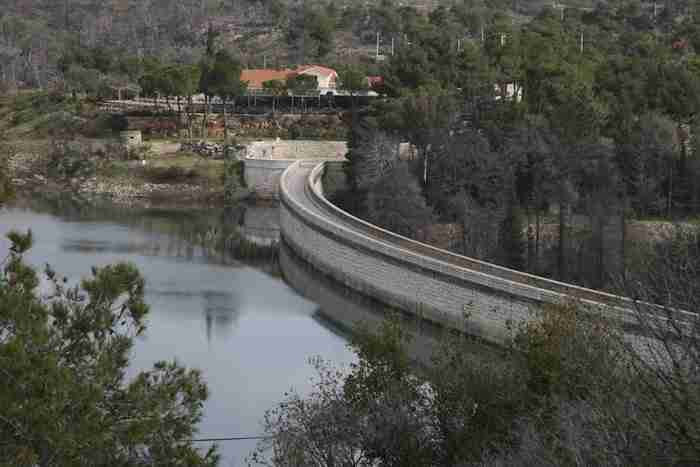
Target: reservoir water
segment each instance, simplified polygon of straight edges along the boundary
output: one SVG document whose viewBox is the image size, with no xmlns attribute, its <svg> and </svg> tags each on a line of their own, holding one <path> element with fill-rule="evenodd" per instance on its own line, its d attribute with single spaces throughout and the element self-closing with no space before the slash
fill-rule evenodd
<svg viewBox="0 0 700 467">
<path fill-rule="evenodd" d="M 317 304 L 302 297 L 280 278 L 275 264 L 260 260 L 252 266 L 195 245 L 191 237 L 202 227 L 220 228 L 227 216 L 221 211 L 171 211 L 89 206 L 66 202 L 18 203 L 0 211 L 0 255 L 5 256 L 9 244 L 4 236 L 10 229 L 32 229 L 37 240 L 28 258 L 37 268 L 48 262 L 59 272 L 74 281 L 89 274 L 90 268 L 120 261 L 133 262 L 147 280 L 147 300 L 151 307 L 147 332 L 136 344 L 132 354 L 132 369 L 149 368 L 155 361 L 176 359 L 185 366 L 201 368 L 212 394 L 207 402 L 199 436 L 203 438 L 260 434 L 263 412 L 282 400 L 284 392 L 293 387 L 303 394 L 310 389 L 310 378 L 315 374 L 307 359 L 319 355 L 336 362 L 348 363 L 352 357 L 342 333 L 319 316 Z M 251 206 L 245 213 L 232 216 L 260 241 L 267 242 L 274 234 L 274 208 Z M 222 466 L 241 465 L 255 445 L 255 441 L 221 442 Z"/>
<path fill-rule="evenodd" d="M 27 259 L 40 269 L 46 262 L 73 281 L 90 274 L 90 268 L 127 260 L 137 266 L 146 279 L 146 298 L 151 308 L 146 335 L 138 339 L 132 353 L 131 373 L 151 367 L 155 361 L 175 359 L 186 366 L 201 369 L 210 390 L 198 438 L 218 438 L 261 434 L 261 421 L 265 412 L 283 399 L 285 392 L 293 388 L 302 394 L 309 392 L 315 372 L 307 360 L 318 355 L 337 365 L 348 365 L 354 356 L 347 346 L 349 331 L 361 322 L 374 329 L 387 317 L 387 309 L 375 301 L 359 295 L 321 275 L 282 244 L 278 250 L 268 248 L 279 240 L 278 208 L 274 205 L 243 205 L 233 210 L 211 209 L 149 209 L 83 203 L 57 198 L 50 200 L 21 200 L 0 210 L 0 257 L 5 257 L 9 243 L 4 236 L 10 229 L 33 230 L 36 242 Z M 432 325 L 403 316 L 406 329 L 413 337 L 407 348 L 411 357 L 426 364 L 442 333 Z M 245 465 L 245 458 L 255 446 L 255 441 L 219 442 L 223 467 Z M 212 233 L 227 238 L 245 239 L 244 247 L 205 248 Z M 470 347 L 471 359 L 492 359 L 497 352 L 475 341 Z M 260 251 L 251 251 L 251 245 L 263 246 Z"/>
</svg>

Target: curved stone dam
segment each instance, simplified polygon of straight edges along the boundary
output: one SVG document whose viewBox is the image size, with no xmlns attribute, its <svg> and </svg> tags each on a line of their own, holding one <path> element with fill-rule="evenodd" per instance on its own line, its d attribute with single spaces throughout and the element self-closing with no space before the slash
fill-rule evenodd
<svg viewBox="0 0 700 467">
<path fill-rule="evenodd" d="M 312 159 L 318 162 L 322 160 L 333 160 L 338 161 L 343 160 L 347 149 L 347 144 L 343 141 L 280 140 L 269 140 L 265 141 L 256 141 L 249 144 L 244 162 L 244 178 L 247 186 L 258 199 L 278 199 L 279 195 L 278 191 L 280 176 L 288 167 L 301 159 L 306 160 Z"/>
<path fill-rule="evenodd" d="M 621 297 L 516 271 L 435 248 L 382 229 L 353 216 L 330 203 L 324 195 L 323 179 L 328 163 L 315 161 L 297 161 L 286 169 L 280 179 L 280 223 L 282 239 L 299 256 L 322 272 L 351 288 L 387 304 L 433 322 L 460 330 L 498 344 L 508 342 L 514 325 L 534 318 L 536 309 L 548 304 L 559 304 L 574 301 L 623 325 L 625 329 L 634 330 L 638 323 L 631 300 Z"/>
</svg>

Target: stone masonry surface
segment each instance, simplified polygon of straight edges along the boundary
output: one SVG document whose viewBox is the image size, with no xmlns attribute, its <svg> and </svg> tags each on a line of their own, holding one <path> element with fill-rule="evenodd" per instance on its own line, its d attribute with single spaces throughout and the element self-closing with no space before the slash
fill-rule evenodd
<svg viewBox="0 0 700 467">
<path fill-rule="evenodd" d="M 486 264 L 496 275 L 455 265 L 432 256 L 397 246 L 402 238 L 388 232 L 396 241 L 384 241 L 364 232 L 353 223 L 365 223 L 334 207 L 324 198 L 321 177 L 324 167 L 316 161 L 292 163 L 282 176 L 280 192 L 281 201 L 280 220 L 282 235 L 286 243 L 301 257 L 329 276 L 360 292 L 432 321 L 458 329 L 496 343 L 505 343 L 510 337 L 511 325 L 534 318 L 533 309 L 548 303 L 560 303 L 574 298 L 591 307 L 592 311 L 604 311 L 607 316 L 625 324 L 634 324 L 634 318 L 627 308 L 620 305 L 625 299 L 540 278 L 535 278 L 551 288 L 537 287 L 505 278 L 512 276 L 532 280 L 532 276 Z"/>
</svg>

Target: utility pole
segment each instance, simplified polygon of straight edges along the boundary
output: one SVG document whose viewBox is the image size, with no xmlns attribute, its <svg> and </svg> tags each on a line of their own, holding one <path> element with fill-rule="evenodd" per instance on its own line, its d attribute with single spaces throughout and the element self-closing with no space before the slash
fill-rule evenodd
<svg viewBox="0 0 700 467">
<path fill-rule="evenodd" d="M 394 52 L 395 48 L 394 46 L 395 42 L 394 38 L 392 35 L 391 44 L 391 55 L 394 56 Z"/>
<path fill-rule="evenodd" d="M 485 41 L 485 32 L 483 24 L 481 27 L 481 42 L 484 43 Z"/>
<path fill-rule="evenodd" d="M 65 0 L 64 5 L 64 27 L 67 32 L 69 29 L 70 24 L 69 13 L 70 9 L 69 0 Z"/>
<path fill-rule="evenodd" d="M 562 4 L 558 4 L 556 0 L 554 0 L 552 6 L 553 9 L 560 9 L 560 18 L 563 23 L 564 20 L 564 5 Z"/>
<path fill-rule="evenodd" d="M 580 34 L 580 53 L 583 54 L 584 52 L 584 34 L 583 30 Z"/>
<path fill-rule="evenodd" d="M 378 62 L 379 58 L 380 40 L 380 32 L 377 32 L 376 35 L 377 39 L 376 40 L 376 59 Z"/>
</svg>

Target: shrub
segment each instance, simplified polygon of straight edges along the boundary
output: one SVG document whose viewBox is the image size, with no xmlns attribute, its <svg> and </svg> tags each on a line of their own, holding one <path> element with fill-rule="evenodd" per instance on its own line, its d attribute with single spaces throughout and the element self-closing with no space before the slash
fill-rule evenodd
<svg viewBox="0 0 700 467">
<path fill-rule="evenodd" d="M 198 178 L 199 174 L 194 169 L 184 169 L 180 167 L 151 167 L 147 166 L 143 168 L 143 176 L 148 182 L 159 184 L 175 184 L 192 182 Z"/>
<path fill-rule="evenodd" d="M 127 148 L 122 145 L 123 149 L 122 152 L 122 156 L 124 160 L 142 160 L 148 158 L 151 153 L 151 145 L 147 144 L 142 144 L 138 146 L 131 146 Z"/>
<path fill-rule="evenodd" d="M 229 204 L 235 202 L 240 195 L 242 189 L 245 188 L 244 172 L 244 165 L 242 161 L 235 160 L 227 158 L 225 161 L 223 177 L 224 191 L 224 198 L 226 203 Z"/>
<path fill-rule="evenodd" d="M 587 397 L 593 387 L 599 386 L 603 381 L 615 380 L 619 367 L 624 364 L 621 336 L 615 325 L 608 322 L 600 315 L 578 303 L 570 303 L 562 306 L 550 306 L 543 309 L 538 320 L 527 323 L 520 328 L 515 340 L 517 348 L 522 352 L 525 365 L 529 372 L 528 388 L 536 395 L 543 396 L 559 394 L 568 398 L 578 399 Z"/>
<path fill-rule="evenodd" d="M 100 113 L 89 126 L 93 136 L 104 136 L 119 132 L 127 129 L 128 125 L 128 121 L 126 117 L 122 115 Z"/>
<path fill-rule="evenodd" d="M 12 196 L 13 190 L 7 172 L 6 165 L 6 161 L 7 155 L 0 153 L 0 206 L 7 200 Z"/>
<path fill-rule="evenodd" d="M 91 155 L 88 147 L 77 142 L 56 142 L 50 152 L 48 165 L 49 173 L 60 178 L 88 177 L 94 175 L 96 171 L 96 163 L 94 159 Z"/>
</svg>

